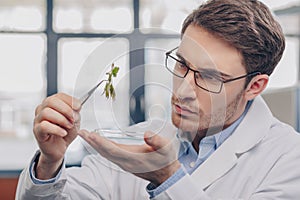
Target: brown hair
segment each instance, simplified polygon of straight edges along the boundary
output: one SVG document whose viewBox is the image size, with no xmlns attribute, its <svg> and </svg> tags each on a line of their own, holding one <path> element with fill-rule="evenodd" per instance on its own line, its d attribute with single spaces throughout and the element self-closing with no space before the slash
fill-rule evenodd
<svg viewBox="0 0 300 200">
<path fill-rule="evenodd" d="M 208 1 L 192 12 L 184 21 L 181 34 L 183 35 L 187 27 L 191 24 L 198 25 L 227 42 L 234 47 L 241 53 L 247 73 L 258 71 L 264 74 L 271 74 L 281 58 L 285 47 L 285 41 L 283 32 L 278 22 L 276 22 L 267 6 L 256 0 L 208 0 Z"/>
</svg>

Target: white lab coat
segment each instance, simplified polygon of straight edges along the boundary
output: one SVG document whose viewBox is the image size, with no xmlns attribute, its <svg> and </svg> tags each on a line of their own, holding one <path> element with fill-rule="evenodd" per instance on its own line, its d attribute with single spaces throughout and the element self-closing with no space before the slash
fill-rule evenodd
<svg viewBox="0 0 300 200">
<path fill-rule="evenodd" d="M 220 199 L 225 200 L 240 199 L 263 200 L 261 199 L 284 200 L 296 200 L 300 199 L 300 135 L 289 126 L 275 119 L 261 97 L 257 97 L 250 108 L 244 119 L 234 132 L 193 174 L 185 176 L 167 190 L 156 197 L 156 200 L 168 199 L 181 200 L 190 199 L 213 200 Z M 20 177 L 17 192 L 16 199 L 26 199 L 30 200 L 39 199 L 75 199 L 73 200 L 89 199 L 140 200 L 149 198 L 145 188 L 148 182 L 143 180 L 123 171 L 100 156 L 93 155 L 85 158 L 81 168 L 64 168 L 60 177 L 55 183 L 42 185 L 37 185 L 33 184 L 30 177 L 28 167 L 23 171 Z"/>
</svg>

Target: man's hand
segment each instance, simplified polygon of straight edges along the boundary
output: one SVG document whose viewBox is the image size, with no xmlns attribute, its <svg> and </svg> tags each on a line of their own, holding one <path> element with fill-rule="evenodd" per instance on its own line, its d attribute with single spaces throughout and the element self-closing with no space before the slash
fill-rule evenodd
<svg viewBox="0 0 300 200">
<path fill-rule="evenodd" d="M 41 152 L 38 163 L 36 169 L 36 174 L 37 178 L 42 179 L 48 179 L 53 177 L 56 175 L 57 171 L 62 163 L 67 148 L 70 144 L 76 137 L 79 129 L 80 117 L 79 110 L 80 112 L 81 106 L 79 100 L 72 98 L 72 97 L 62 93 L 58 93 L 45 99 L 36 109 L 35 113 L 34 126 L 33 131 Z"/>
<path fill-rule="evenodd" d="M 81 130 L 78 134 L 84 139 L 98 152 L 103 156 L 116 164 L 126 171 L 130 172 L 137 176 L 149 181 L 158 186 L 159 185 L 166 180 L 171 176 L 180 168 L 180 164 L 177 159 L 178 149 L 175 144 L 175 143 L 169 140 L 158 135 L 155 135 L 151 132 L 146 132 L 144 136 L 145 144 L 139 145 L 133 145 L 119 144 L 105 138 L 94 132 L 90 133 L 85 130 Z"/>
</svg>

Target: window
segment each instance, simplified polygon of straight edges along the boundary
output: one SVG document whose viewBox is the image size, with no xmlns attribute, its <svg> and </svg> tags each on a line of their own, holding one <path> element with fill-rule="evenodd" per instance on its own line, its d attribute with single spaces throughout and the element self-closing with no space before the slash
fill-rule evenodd
<svg viewBox="0 0 300 200">
<path fill-rule="evenodd" d="M 1 68 L 0 69 L 0 91 L 4 93 L 37 93 L 44 92 L 45 87 L 44 80 L 45 76 L 44 72 L 45 46 L 45 39 L 44 35 L 40 34 L 30 34 L 25 35 L 19 34 L 0 34 L 0 54 L 2 55 L 0 61 Z"/>
<path fill-rule="evenodd" d="M 298 81 L 299 67 L 299 38 L 296 38 L 286 37 L 286 47 L 282 58 L 278 65 L 276 67 L 273 73 L 270 77 L 270 81 L 267 89 L 283 88 L 288 87 L 292 87 L 296 85 Z"/>
<path fill-rule="evenodd" d="M 31 136 L 32 124 L 32 120 L 34 116 L 34 112 L 35 108 L 45 96 L 46 92 L 45 71 L 45 67 L 46 39 L 44 34 L 0 34 L 0 56 L 1 54 L 0 64 L 0 136 L 9 137 L 13 136 L 19 138 L 26 138 Z"/>
<path fill-rule="evenodd" d="M 32 135 L 32 121 L 36 105 L 44 98 L 46 93 L 45 70 L 45 59 L 47 50 L 46 41 L 46 35 L 42 32 L 46 26 L 45 22 L 46 10 L 46 1 L 42 0 L 14 1 L 16 0 L 3 0 L 0 4 L 0 28 L 1 32 L 0 37 L 0 56 L 1 54 L 0 64 L 0 136 L 7 137 L 27 138 Z"/>
<path fill-rule="evenodd" d="M 98 32 L 103 33 L 120 33 L 129 32 L 133 30 L 133 18 L 131 2 L 130 0 L 114 1 L 101 1 L 87 0 L 83 1 L 73 0 L 54 0 L 54 17 L 53 21 L 55 31 L 60 33 L 67 32 L 81 33 L 84 32 L 89 33 L 87 32 L 96 33 Z"/>
<path fill-rule="evenodd" d="M 147 41 L 145 49 L 145 115 L 146 119 L 157 118 L 170 119 L 171 109 L 170 105 L 172 93 L 172 74 L 168 72 L 164 65 L 165 61 L 165 52 L 179 45 L 180 39 L 171 39 L 167 40 L 157 39 Z"/>
<path fill-rule="evenodd" d="M 45 96 L 58 92 L 65 92 L 79 97 L 104 76 L 104 72 L 110 67 L 111 62 L 121 66 L 121 71 L 116 81 L 118 98 L 115 103 L 108 102 L 101 95 L 101 89 L 87 102 L 82 113 L 83 121 L 83 127 L 90 129 L 128 125 L 154 117 L 168 117 L 170 112 L 171 80 L 170 74 L 164 72 L 164 52 L 179 44 L 181 25 L 186 16 L 204 0 L 159 0 L 155 1 L 143 0 L 52 0 L 2 0 L 0 4 L 0 57 L 0 135 L 22 135 L 21 137 L 32 138 L 32 121 L 35 107 Z M 262 0 L 274 9 L 287 37 L 287 47 L 283 58 L 271 77 L 268 89 L 295 86 L 299 80 L 299 10 L 299 0 L 280 1 Z M 26 131 L 15 130 L 22 126 Z"/>
<path fill-rule="evenodd" d="M 140 26 L 145 33 L 154 32 L 167 33 L 169 34 L 180 33 L 181 26 L 186 16 L 202 2 L 201 0 L 184 0 L 186 1 L 178 0 L 158 0 L 154 1 L 144 0 L 140 0 L 140 9 L 139 13 L 140 21 Z"/>
<path fill-rule="evenodd" d="M 33 31 L 41 31 L 45 29 L 46 0 L 28 0 L 24 1 L 8 0 L 1 0 L 0 7 L 0 30 L 5 31 L 20 31 L 24 32 Z"/>
<path fill-rule="evenodd" d="M 105 73 L 110 70 L 112 62 L 121 69 L 120 70 L 117 77 L 113 80 L 117 96 L 115 101 L 107 100 L 104 95 L 102 95 L 104 85 L 99 87 L 93 95 L 83 107 L 81 111 L 82 118 L 81 127 L 93 130 L 97 128 L 112 128 L 118 126 L 125 126 L 129 124 L 129 73 L 128 75 L 129 67 L 128 41 L 123 38 L 113 38 L 109 39 L 99 38 L 88 39 L 84 38 L 63 38 L 59 40 L 58 77 L 59 91 L 68 93 L 73 96 L 80 98 L 83 95 L 100 81 L 107 78 L 106 77 Z"/>
</svg>

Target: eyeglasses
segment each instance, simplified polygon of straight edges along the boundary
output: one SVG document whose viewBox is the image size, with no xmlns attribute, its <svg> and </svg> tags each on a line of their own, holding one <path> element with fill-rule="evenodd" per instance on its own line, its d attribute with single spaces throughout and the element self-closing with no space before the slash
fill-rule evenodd
<svg viewBox="0 0 300 200">
<path fill-rule="evenodd" d="M 165 65 L 168 70 L 169 71 L 174 75 L 180 78 L 185 78 L 189 72 L 190 71 L 194 72 L 194 80 L 196 85 L 202 89 L 209 92 L 219 94 L 221 91 L 224 83 L 232 82 L 233 81 L 252 76 L 254 76 L 253 77 L 262 73 L 258 72 L 253 72 L 237 77 L 230 79 L 225 80 L 222 76 L 222 73 L 212 69 L 204 69 L 200 71 L 196 70 L 190 68 L 184 59 L 184 58 L 179 55 L 174 53 L 174 51 L 179 48 L 177 47 L 167 52 L 166 51 Z"/>
</svg>

